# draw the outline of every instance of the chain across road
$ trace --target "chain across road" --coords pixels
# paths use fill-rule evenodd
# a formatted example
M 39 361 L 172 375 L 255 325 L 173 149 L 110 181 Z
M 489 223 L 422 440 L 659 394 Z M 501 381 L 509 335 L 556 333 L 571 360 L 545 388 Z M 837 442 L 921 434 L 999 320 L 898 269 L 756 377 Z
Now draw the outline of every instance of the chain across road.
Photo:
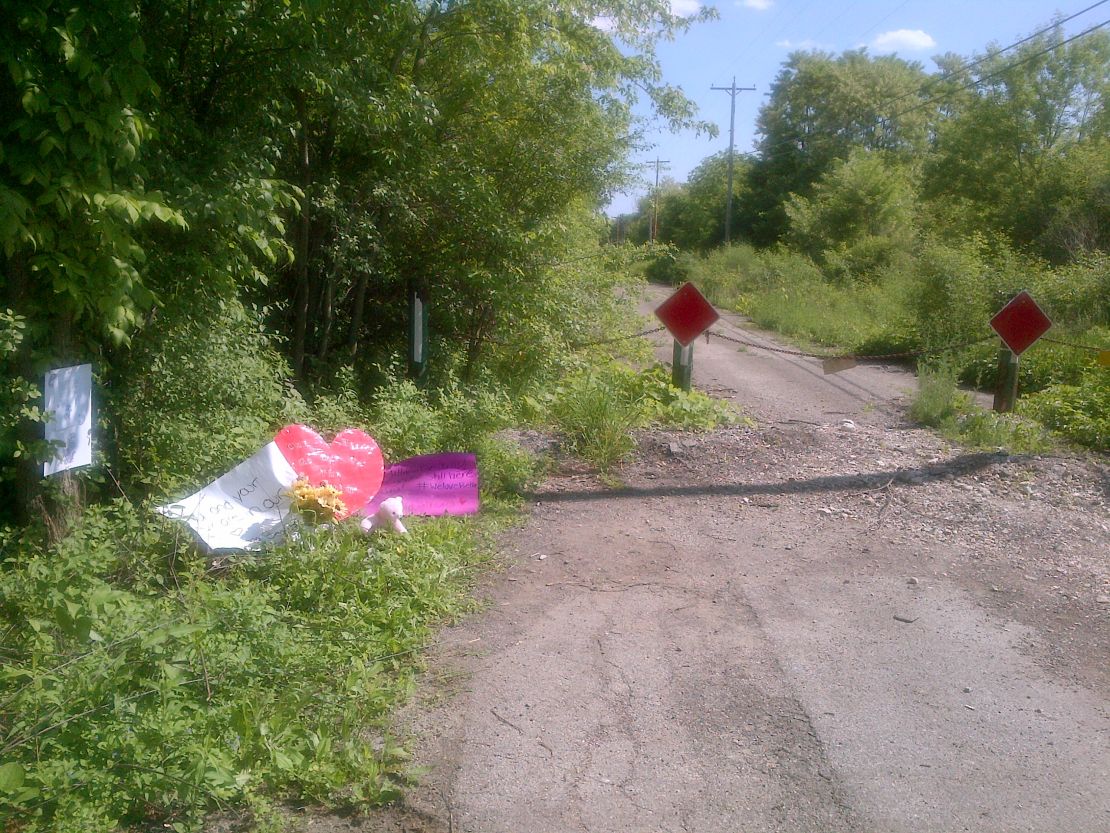
M 703 334 L 707 340 L 711 336 L 740 345 L 791 356 L 826 360 L 845 359 L 873 361 L 914 357 L 934 354 L 956 350 L 975 345 L 993 337 L 988 335 L 968 342 L 943 347 L 883 354 L 823 354 L 767 345 L 734 336 L 715 330 L 708 330 Z M 569 345 L 574 349 L 578 349 L 615 343 L 656 334 L 665 330 L 665 326 L 659 326 L 633 334 L 595 341 L 573 343 Z
M 710 336 L 744 346 L 784 355 L 825 360 L 838 360 L 876 361 L 911 358 L 948 352 L 968 348 L 996 337 L 991 334 L 976 339 L 946 346 L 882 354 L 855 354 L 851 353 L 831 354 L 817 353 L 763 344 L 710 329 L 703 334 L 707 340 Z M 569 345 L 573 350 L 616 343 L 656 334 L 665 330 L 665 326 L 657 326 L 634 334 L 587 342 L 574 342 Z M 1042 341 L 1072 348 L 1096 352 L 1104 352 L 1105 348 L 1079 344 L 1045 337 Z

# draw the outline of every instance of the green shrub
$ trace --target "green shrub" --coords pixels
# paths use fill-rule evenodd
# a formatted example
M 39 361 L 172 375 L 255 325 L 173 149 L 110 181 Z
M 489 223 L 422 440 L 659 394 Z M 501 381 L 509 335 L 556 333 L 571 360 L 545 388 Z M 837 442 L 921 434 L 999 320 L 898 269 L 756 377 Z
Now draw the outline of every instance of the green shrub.
M 609 380 L 593 373 L 587 373 L 574 380 L 559 392 L 552 408 L 552 413 L 556 426 L 564 435 L 568 448 L 606 472 L 626 457 L 636 447 L 631 433 L 643 420 L 643 403 L 638 399 L 630 398 Z
M 108 384 L 110 407 L 123 480 L 159 495 L 194 487 L 217 477 L 268 443 L 283 424 L 308 418 L 308 407 L 290 383 L 290 370 L 260 326 L 259 314 L 235 301 L 218 298 L 200 290 L 186 288 L 159 312 L 159 325 L 140 334 Z
M 437 519 L 414 525 L 408 536 L 378 536 L 371 544 L 353 522 L 313 533 L 257 555 L 241 556 L 219 571 L 182 544 L 182 530 L 125 503 L 91 509 L 69 537 L 52 549 L 33 539 L 6 540 L 0 577 L 0 623 L 5 664 L 0 680 L 0 733 L 4 764 L 0 786 L 9 823 L 23 831 L 84 831 L 136 826 L 197 830 L 205 812 L 228 803 L 265 806 L 264 795 L 310 802 L 369 804 L 396 799 L 407 763 L 394 743 L 380 742 L 388 709 L 410 689 L 416 653 L 428 640 L 431 626 L 458 608 L 470 568 L 481 560 L 469 520 Z
M 918 375 L 918 390 L 908 410 L 908 416 L 913 420 L 927 426 L 936 428 L 951 425 L 958 415 L 966 411 L 971 405 L 968 395 L 958 389 L 955 370 L 951 365 L 943 363 L 934 363 L 921 366 Z
M 653 283 L 671 286 L 678 286 L 690 279 L 690 266 L 695 256 L 684 253 L 677 253 L 671 247 L 659 245 L 644 269 L 645 277 Z
M 616 362 L 590 368 L 569 379 L 550 396 L 545 407 L 537 403 L 535 409 L 549 416 L 566 439 L 568 448 L 595 465 L 603 472 L 608 471 L 627 456 L 635 446 L 633 429 L 655 424 L 690 430 L 709 430 L 719 425 L 736 423 L 741 419 L 728 403 L 713 399 L 695 390 L 685 392 L 671 385 L 669 370 L 659 364 L 639 372 Z
M 922 366 L 919 372 L 918 391 L 908 411 L 911 419 L 938 430 L 950 439 L 975 448 L 1005 448 L 1014 452 L 1040 452 L 1048 449 L 1050 444 L 1042 428 L 1032 421 L 1013 414 L 1000 414 L 978 408 L 965 393 L 958 389 L 956 370 L 951 364 L 943 361 Z
M 1110 451 L 1110 372 L 1105 368 L 1093 368 L 1082 376 L 1077 384 L 1054 384 L 1039 392 L 1019 399 L 1019 411 L 1033 417 L 1052 430 L 1071 441 L 1099 451 Z

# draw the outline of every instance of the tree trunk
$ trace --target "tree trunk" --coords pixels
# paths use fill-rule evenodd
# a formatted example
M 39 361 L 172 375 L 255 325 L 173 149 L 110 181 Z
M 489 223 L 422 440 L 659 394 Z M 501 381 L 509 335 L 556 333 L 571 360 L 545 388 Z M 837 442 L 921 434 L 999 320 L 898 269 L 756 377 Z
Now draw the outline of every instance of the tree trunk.
M 312 182 L 310 161 L 306 97 L 302 90 L 294 94 L 299 125 L 297 137 L 300 180 L 299 184 L 303 192 L 300 213 L 298 217 L 294 252 L 295 262 L 294 327 L 292 357 L 294 372 L 298 379 L 304 381 L 307 324 L 310 304 L 310 288 L 308 263 L 311 217 L 311 198 L 310 191 Z
M 357 354 L 358 342 L 361 329 L 368 287 L 369 274 L 365 271 L 360 274 L 356 288 L 351 317 L 350 329 L 348 334 L 347 347 L 352 358 Z
M 329 353 L 334 311 L 335 279 L 331 273 L 325 275 L 322 296 L 321 313 L 320 342 L 318 352 L 318 357 L 322 363 Z

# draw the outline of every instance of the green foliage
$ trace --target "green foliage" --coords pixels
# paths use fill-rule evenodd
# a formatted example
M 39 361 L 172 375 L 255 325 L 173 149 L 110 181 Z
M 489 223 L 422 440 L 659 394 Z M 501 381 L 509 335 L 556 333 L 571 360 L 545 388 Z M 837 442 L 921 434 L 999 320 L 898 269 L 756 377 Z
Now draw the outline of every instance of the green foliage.
M 42 393 L 34 383 L 19 375 L 13 374 L 6 376 L 0 386 L 0 464 L 0 482 L 10 481 L 14 475 L 14 468 L 9 461 L 25 458 L 33 460 L 45 459 L 45 455 L 48 451 L 45 441 L 29 441 L 20 429 L 28 422 L 41 425 L 46 422 L 46 414 L 38 404 Z M 6 365 L 18 352 L 25 338 L 27 323 L 24 317 L 8 309 L 0 312 L 0 367 Z
M 670 369 L 657 364 L 638 373 L 626 370 L 620 380 L 627 396 L 640 402 L 643 413 L 643 425 L 659 425 L 691 431 L 707 431 L 722 425 L 734 424 L 743 421 L 729 403 L 712 398 L 697 390 L 683 391 L 672 384 Z
M 267 443 L 281 425 L 306 418 L 309 409 L 288 381 L 290 371 L 261 325 L 258 314 L 235 301 L 218 298 L 200 287 L 186 285 L 160 309 L 158 324 L 142 332 L 112 382 L 115 439 L 124 480 L 158 494 L 168 494 L 195 487 L 221 474 Z
M 1110 35 L 1097 31 L 1068 44 L 1061 26 L 1022 44 L 1015 52 L 980 55 L 972 64 L 973 71 L 956 68 L 952 81 L 976 82 L 974 88 L 954 93 L 946 103 L 946 116 L 938 124 L 936 143 L 924 166 L 925 198 L 937 202 L 938 225 L 961 234 L 970 229 L 1005 234 L 1017 246 L 1037 245 L 1043 255 L 1059 260 L 1090 248 L 1106 248 L 1105 230 L 1099 231 L 1096 218 L 1105 211 L 1098 183 L 1105 183 L 1107 119 L 1106 95 L 1110 90 Z M 1089 173 L 1079 173 L 1075 164 L 1094 164 Z
M 1099 451 L 1110 451 L 1110 375 L 1106 368 L 1093 368 L 1082 375 L 1075 384 L 1058 384 L 1052 385 L 1039 392 L 1019 399 L 1019 411 L 1035 419 L 1068 440 Z
M 812 198 L 792 195 L 785 207 L 790 223 L 788 238 L 801 251 L 823 265 L 829 277 L 842 283 L 858 280 L 874 281 L 886 269 L 907 257 L 914 241 L 915 196 L 913 183 L 906 167 L 882 154 L 856 150 L 846 160 L 834 164 L 813 187 Z
M 560 391 L 552 407 L 552 415 L 558 428 L 566 439 L 568 449 L 594 464 L 603 472 L 607 472 L 624 459 L 636 446 L 631 431 L 641 423 L 643 410 L 639 400 L 626 397 L 606 379 L 587 373 L 573 380 Z
M 0 60 L 6 68 L 0 94 L 6 116 L 0 129 L 0 270 L 6 302 L 18 312 L 68 329 L 83 319 L 86 334 L 121 343 L 136 324 L 150 299 L 138 270 L 144 256 L 134 234 L 145 223 L 185 225 L 181 215 L 163 202 L 160 194 L 145 190 L 137 160 L 149 128 L 143 112 L 158 90 L 143 65 L 145 50 L 136 7 L 124 0 L 80 6 L 61 7 L 49 2 L 23 3 L 0 41 Z
M 950 363 L 940 362 L 920 366 L 918 374 L 918 390 L 908 410 L 908 416 L 915 421 L 930 427 L 937 428 L 950 424 L 962 413 L 966 412 L 971 406 L 971 401 L 967 394 L 959 390 L 957 383 L 957 374 Z
M 0 686 L 5 767 L 0 772 L 7 813 L 23 831 L 74 831 L 156 823 L 182 830 L 197 830 L 205 810 L 230 803 L 259 804 L 262 793 L 305 801 L 362 805 L 394 800 L 405 777 L 406 755 L 387 739 L 379 744 L 388 708 L 409 690 L 416 653 L 428 638 L 430 626 L 458 608 L 468 572 L 481 559 L 469 524 L 451 519 L 416 524 L 408 536 L 375 537 L 368 553 L 366 536 L 353 523 L 313 534 L 218 569 L 189 553 L 164 522 L 124 504 L 91 510 L 72 536 L 50 551 L 31 539 L 6 542 L 0 585 L 0 613 L 5 633 L 5 664 Z
M 595 465 L 601 472 L 608 472 L 625 458 L 635 448 L 634 429 L 655 424 L 691 430 L 708 430 L 719 425 L 737 422 L 739 418 L 728 405 L 696 391 L 685 392 L 672 386 L 669 371 L 660 365 L 638 372 L 621 364 L 611 363 L 589 368 L 568 379 L 551 394 L 547 406 L 550 417 L 565 439 L 568 449 Z
M 1001 448 L 1016 453 L 1040 453 L 1052 447 L 1042 427 L 1036 423 L 1015 414 L 1000 414 L 979 408 L 972 403 L 970 397 L 958 389 L 955 369 L 950 364 L 942 362 L 923 366 L 919 371 L 919 383 L 918 392 L 909 409 L 909 417 L 923 424 L 935 428 L 951 439 L 974 448 Z
M 758 126 L 761 136 L 759 157 L 751 167 L 746 188 L 747 204 L 741 207 L 741 229 L 754 241 L 766 245 L 781 240 L 789 224 L 784 208 L 792 193 L 810 198 L 811 188 L 839 162 L 848 159 L 852 150 L 881 151 L 904 162 L 914 159 L 926 146 L 929 109 L 915 105 L 928 87 L 921 65 L 892 56 L 870 56 L 862 49 L 835 56 L 820 52 L 792 52 L 772 86 L 770 98 L 760 111 Z

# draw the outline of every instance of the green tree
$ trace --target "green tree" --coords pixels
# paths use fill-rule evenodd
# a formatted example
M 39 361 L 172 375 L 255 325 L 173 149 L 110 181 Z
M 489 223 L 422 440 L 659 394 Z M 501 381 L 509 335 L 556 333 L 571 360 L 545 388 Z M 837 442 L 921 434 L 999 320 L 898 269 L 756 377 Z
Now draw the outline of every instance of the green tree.
M 912 173 L 906 165 L 890 160 L 885 154 L 856 150 L 846 160 L 836 163 L 813 187 L 812 197 L 791 196 L 785 208 L 790 221 L 788 240 L 835 276 L 873 278 L 900 255 L 907 256 L 913 246 L 917 211 Z
M 1059 27 L 1032 40 L 1010 54 L 990 52 L 977 60 L 964 86 L 950 101 L 949 116 L 938 127 L 934 149 L 925 165 L 924 196 L 935 203 L 932 212 L 939 226 L 961 233 L 969 228 L 1005 233 L 1018 245 L 1036 244 L 1045 254 L 1061 260 L 1079 247 L 1106 245 L 1105 233 L 1099 229 L 1106 172 L 1105 138 L 1110 132 L 1110 115 L 1105 104 L 1110 83 L 1110 35 L 1098 31 L 1067 44 Z
M 144 66 L 146 45 L 141 35 L 138 3 L 123 0 L 62 6 L 37 0 L 2 5 L 6 23 L 0 36 L 0 57 L 6 68 L 0 88 L 0 305 L 27 322 L 21 340 L 1 360 L 5 377 L 33 382 L 50 366 L 102 355 L 106 345 L 123 345 L 153 300 L 140 271 L 145 254 L 137 236 L 147 222 L 184 226 L 182 216 L 166 204 L 160 194 L 147 188 L 140 155 L 150 127 L 146 114 L 158 90 Z M 8 465 L 4 475 L 17 478 L 16 491 L 26 517 L 38 492 L 37 455 L 42 449 L 34 419 L 23 419 L 1 443 L 20 455 L 19 466 Z
M 927 78 L 920 64 L 891 56 L 870 57 L 863 49 L 845 52 L 837 57 L 823 52 L 796 52 L 790 56 L 773 84 L 768 102 L 762 107 L 758 121 L 760 139 L 757 163 L 751 167 L 743 214 L 750 237 L 764 245 L 780 238 L 787 226 L 785 203 L 791 193 L 808 196 L 812 187 L 836 161 L 846 159 L 853 149 L 883 151 L 893 159 L 909 160 L 924 150 L 932 116 L 929 108 L 919 107 L 922 87 Z

